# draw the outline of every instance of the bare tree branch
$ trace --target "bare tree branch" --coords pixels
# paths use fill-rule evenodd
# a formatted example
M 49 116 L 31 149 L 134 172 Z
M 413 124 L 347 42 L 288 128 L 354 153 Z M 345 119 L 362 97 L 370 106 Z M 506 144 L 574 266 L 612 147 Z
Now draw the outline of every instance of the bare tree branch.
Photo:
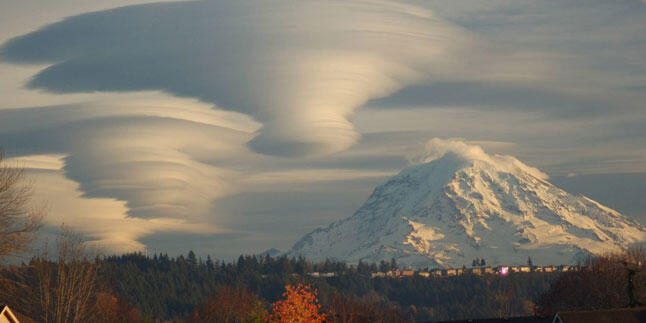
M 4 288 L 0 289 L 0 301 L 4 302 L 21 309 L 21 311 L 40 322 L 53 322 L 57 323 L 70 322 L 93 322 L 97 321 L 95 306 L 96 298 L 98 291 L 98 269 L 99 265 L 96 260 L 96 253 L 88 251 L 81 236 L 63 225 L 57 238 L 55 247 L 56 253 L 51 257 L 49 253 L 49 248 L 45 245 L 42 252 L 32 259 L 28 266 L 17 266 L 0 268 L 0 276 L 6 284 Z
M 0 262 L 9 257 L 28 251 L 29 244 L 35 239 L 35 233 L 41 226 L 45 211 L 44 207 L 36 207 L 32 205 L 31 200 L 33 192 L 32 187 L 25 179 L 24 170 L 6 164 L 2 150 L 0 150 Z

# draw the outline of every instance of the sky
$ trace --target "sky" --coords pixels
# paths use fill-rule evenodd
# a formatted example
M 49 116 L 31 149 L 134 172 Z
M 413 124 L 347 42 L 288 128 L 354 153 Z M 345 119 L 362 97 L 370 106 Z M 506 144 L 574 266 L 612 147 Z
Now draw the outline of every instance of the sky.
M 456 138 L 492 153 L 512 155 L 549 175 L 551 182 L 571 192 L 585 194 L 646 224 L 646 199 L 640 197 L 646 186 L 646 2 L 638 0 L 505 0 L 415 1 L 361 0 L 137 1 L 115 0 L 10 0 L 0 3 L 0 141 L 10 162 L 25 168 L 35 186 L 35 200 L 48 206 L 45 233 L 52 233 L 64 222 L 109 253 L 136 251 L 209 254 L 224 260 L 274 247 L 285 251 L 306 232 L 353 214 L 376 186 L 412 163 L 432 138 Z

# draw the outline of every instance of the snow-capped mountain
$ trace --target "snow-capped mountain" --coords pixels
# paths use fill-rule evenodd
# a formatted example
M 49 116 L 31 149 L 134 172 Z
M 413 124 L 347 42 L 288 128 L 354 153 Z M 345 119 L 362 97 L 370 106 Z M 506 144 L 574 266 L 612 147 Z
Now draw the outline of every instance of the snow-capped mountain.
M 415 267 L 454 267 L 469 266 L 474 258 L 484 258 L 489 265 L 504 264 L 525 264 L 529 255 L 535 264 L 571 264 L 577 256 L 618 251 L 646 238 L 646 230 L 638 223 L 584 196 L 575 196 L 549 183 L 545 174 L 510 156 L 488 155 L 479 147 L 456 141 L 445 141 L 434 139 L 434 156 L 427 162 L 408 167 L 377 188 L 354 215 L 307 234 L 286 253 L 290 256 L 303 256 L 311 260 L 337 259 L 355 263 L 361 260 L 369 262 L 389 261 L 393 256 L 401 265 Z

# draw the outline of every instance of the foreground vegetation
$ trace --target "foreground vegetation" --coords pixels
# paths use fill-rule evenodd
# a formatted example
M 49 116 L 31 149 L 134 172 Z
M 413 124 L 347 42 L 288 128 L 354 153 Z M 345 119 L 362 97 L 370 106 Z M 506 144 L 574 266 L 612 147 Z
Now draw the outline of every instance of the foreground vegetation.
M 493 275 L 478 276 L 469 274 L 447 277 L 370 278 L 370 274 L 378 269 L 376 265 L 361 264 L 354 266 L 332 261 L 314 264 L 302 259 L 242 256 L 234 263 L 199 259 L 191 251 L 187 256 L 169 257 L 165 255 L 146 256 L 138 253 L 70 261 L 70 253 L 79 254 L 72 243 L 64 257 L 52 262 L 37 258 L 29 264 L 3 269 L 5 280 L 11 272 L 13 279 L 30 288 L 16 289 L 17 293 L 0 296 L 0 300 L 41 319 L 44 312 L 53 318 L 61 314 L 61 307 L 68 303 L 78 307 L 78 315 L 90 317 L 99 313 L 101 318 L 118 317 L 107 321 L 151 321 L 155 319 L 194 322 L 222 321 L 279 322 L 280 306 L 291 296 L 304 312 L 325 317 L 328 322 L 397 322 L 522 316 L 535 314 L 548 315 L 560 310 L 628 307 L 643 304 L 646 300 L 646 275 L 642 274 L 644 253 L 638 248 L 627 253 L 590 258 L 581 270 L 559 273 L 511 273 L 507 276 Z M 306 275 L 312 271 L 337 273 L 334 277 L 316 278 Z M 77 299 L 65 299 L 65 289 L 72 290 Z M 43 304 L 33 301 L 40 299 L 50 300 Z M 32 305 L 27 304 L 19 299 L 31 301 Z
M 279 299 L 284 290 L 284 285 L 301 283 L 311 286 L 319 291 L 319 298 L 324 308 L 330 308 L 336 298 L 346 298 L 360 306 L 394 310 L 404 316 L 412 319 L 425 320 L 526 315 L 534 312 L 532 301 L 546 291 L 558 274 L 546 273 L 520 273 L 502 277 L 495 275 L 480 276 L 470 275 L 434 278 L 415 277 L 401 278 L 370 278 L 370 273 L 376 271 L 376 265 L 349 266 L 339 262 L 327 262 L 315 264 L 300 259 L 242 256 L 235 262 L 228 263 L 197 259 L 192 252 L 186 257 L 170 258 L 164 255 L 149 257 L 138 254 L 133 254 L 109 257 L 101 260 L 101 273 L 108 280 L 114 282 L 114 292 L 147 313 L 160 318 L 177 318 L 186 316 L 199 304 L 203 303 L 213 292 L 215 287 L 228 285 L 241 287 L 259 296 L 262 301 L 270 303 Z M 325 278 L 312 278 L 306 274 L 313 271 L 335 272 L 338 276 Z
M 328 313 L 328 322 L 335 317 L 346 323 L 345 317 L 362 317 L 370 320 L 401 321 L 513 316 L 533 314 L 534 308 L 533 300 L 545 292 L 556 277 L 556 273 L 518 273 L 503 277 L 497 275 L 477 276 L 468 274 L 454 277 L 426 278 L 417 276 L 404 278 L 370 278 L 370 273 L 377 270 L 376 265 L 351 266 L 338 262 L 311 263 L 301 259 L 243 256 L 231 263 L 198 259 L 191 251 L 188 256 L 170 257 L 163 255 L 148 257 L 141 254 L 129 254 L 76 262 L 96 272 L 96 278 L 88 278 L 88 271 L 74 270 L 80 277 L 66 276 L 72 280 L 80 280 L 74 283 L 61 282 L 61 288 L 80 288 L 84 291 L 94 291 L 102 296 L 103 307 L 110 305 L 112 309 L 92 309 L 91 296 L 83 297 L 82 308 L 91 308 L 87 311 L 131 313 L 129 320 L 149 318 L 181 320 L 199 317 L 229 303 L 235 304 L 251 317 L 266 317 L 258 314 L 271 309 L 271 305 L 285 298 L 286 286 L 309 286 L 318 293 L 316 297 L 323 313 Z M 66 261 L 48 262 L 35 258 L 30 264 L 13 268 L 13 272 L 21 272 L 25 286 L 42 286 L 43 271 L 55 276 L 62 273 L 59 263 Z M 306 274 L 313 271 L 336 272 L 336 277 L 314 278 Z M 42 299 L 42 295 L 37 297 L 39 290 L 23 289 L 24 299 Z M 33 315 L 39 315 L 38 306 L 15 305 Z M 56 280 L 48 276 L 49 285 L 56 285 Z M 68 262 L 65 267 L 73 270 L 73 263 Z M 58 296 L 44 298 L 54 299 Z

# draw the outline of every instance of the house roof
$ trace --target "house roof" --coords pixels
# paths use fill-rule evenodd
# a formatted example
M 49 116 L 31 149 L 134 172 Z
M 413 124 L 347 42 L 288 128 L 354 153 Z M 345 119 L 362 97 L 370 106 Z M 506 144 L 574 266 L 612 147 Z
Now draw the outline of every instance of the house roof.
M 605 310 L 581 311 L 558 312 L 555 316 L 554 321 L 556 323 L 589 323 L 587 322 L 596 323 L 612 323 L 616 322 L 633 323 L 646 322 L 646 307 L 642 307 L 638 308 L 611 309 Z
M 11 311 L 9 307 L 5 305 L 0 305 L 0 322 L 3 322 L 18 323 L 19 321 L 15 314 Z
M 16 311 L 9 308 L 9 306 L 2 304 L 0 304 L 0 316 L 4 316 L 9 322 L 22 323 L 34 323 L 36 322 L 32 319 Z

